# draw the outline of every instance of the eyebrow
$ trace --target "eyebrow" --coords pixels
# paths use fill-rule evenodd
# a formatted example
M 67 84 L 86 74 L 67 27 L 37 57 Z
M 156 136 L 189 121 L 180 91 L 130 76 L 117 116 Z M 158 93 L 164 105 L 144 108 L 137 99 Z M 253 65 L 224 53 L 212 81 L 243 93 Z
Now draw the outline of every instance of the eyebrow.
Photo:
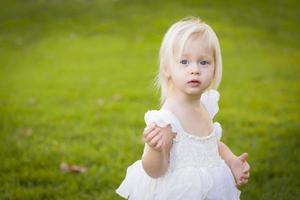
M 207 58 L 211 59 L 213 57 L 208 54 L 203 54 L 197 57 L 202 58 Z M 182 54 L 182 57 L 189 57 L 189 54 Z

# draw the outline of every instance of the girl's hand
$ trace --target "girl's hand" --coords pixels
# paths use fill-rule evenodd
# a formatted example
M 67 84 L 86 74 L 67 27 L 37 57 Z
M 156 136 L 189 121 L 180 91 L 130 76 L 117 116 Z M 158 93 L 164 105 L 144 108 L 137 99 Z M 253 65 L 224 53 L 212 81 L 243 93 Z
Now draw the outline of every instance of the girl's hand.
M 152 148 L 158 151 L 162 151 L 165 147 L 169 151 L 172 145 L 173 139 L 176 135 L 172 132 L 171 127 L 170 125 L 166 125 L 168 126 L 162 128 L 162 127 L 157 126 L 155 123 L 151 123 L 150 126 L 145 128 L 144 131 L 143 138 L 145 143 L 146 143 Z
M 234 158 L 231 163 L 230 166 L 232 172 L 234 176 L 236 182 L 236 186 L 239 187 L 247 183 L 250 176 L 250 167 L 247 161 L 248 155 L 247 153 L 244 153 L 238 157 Z

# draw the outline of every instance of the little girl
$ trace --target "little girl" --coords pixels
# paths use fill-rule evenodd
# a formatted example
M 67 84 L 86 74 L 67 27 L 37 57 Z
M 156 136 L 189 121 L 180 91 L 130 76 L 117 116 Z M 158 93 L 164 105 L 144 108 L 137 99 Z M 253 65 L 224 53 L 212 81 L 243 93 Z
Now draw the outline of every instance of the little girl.
M 225 144 L 220 141 L 222 133 L 221 125 L 217 122 L 213 122 L 213 118 L 219 109 L 218 105 L 219 93 L 216 89 L 221 81 L 222 69 L 221 53 L 218 39 L 212 28 L 198 18 L 190 17 L 181 20 L 171 26 L 165 35 L 160 50 L 160 66 L 157 78 L 157 83 L 161 90 L 161 110 L 150 110 L 144 114 L 147 126 L 144 131 L 145 148 L 141 159 L 137 161 L 127 168 L 126 177 L 116 191 L 122 197 L 135 200 L 239 200 L 241 192 L 238 187 L 248 182 L 250 167 L 246 160 L 249 154 L 245 153 L 240 156 L 235 156 Z

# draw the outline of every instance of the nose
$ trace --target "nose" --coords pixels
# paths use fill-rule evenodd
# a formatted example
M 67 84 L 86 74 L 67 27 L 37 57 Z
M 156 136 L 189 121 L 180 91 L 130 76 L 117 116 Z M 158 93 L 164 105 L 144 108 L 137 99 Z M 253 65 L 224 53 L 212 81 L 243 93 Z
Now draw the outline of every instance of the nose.
M 196 65 L 198 64 L 193 63 L 191 67 L 191 74 L 200 74 L 200 70 L 198 66 Z

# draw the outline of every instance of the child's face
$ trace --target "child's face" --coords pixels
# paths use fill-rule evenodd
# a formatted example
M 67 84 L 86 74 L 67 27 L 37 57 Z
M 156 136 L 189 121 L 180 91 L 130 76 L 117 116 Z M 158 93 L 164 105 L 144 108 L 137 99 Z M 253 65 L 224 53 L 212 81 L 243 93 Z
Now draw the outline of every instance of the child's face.
M 176 55 L 176 51 L 175 53 L 176 57 L 174 65 L 170 67 L 168 71 L 174 88 L 188 95 L 199 96 L 207 88 L 208 88 L 213 79 L 214 73 L 214 68 L 213 55 L 211 50 L 207 46 L 205 41 L 198 36 L 191 36 L 187 41 L 181 56 Z

